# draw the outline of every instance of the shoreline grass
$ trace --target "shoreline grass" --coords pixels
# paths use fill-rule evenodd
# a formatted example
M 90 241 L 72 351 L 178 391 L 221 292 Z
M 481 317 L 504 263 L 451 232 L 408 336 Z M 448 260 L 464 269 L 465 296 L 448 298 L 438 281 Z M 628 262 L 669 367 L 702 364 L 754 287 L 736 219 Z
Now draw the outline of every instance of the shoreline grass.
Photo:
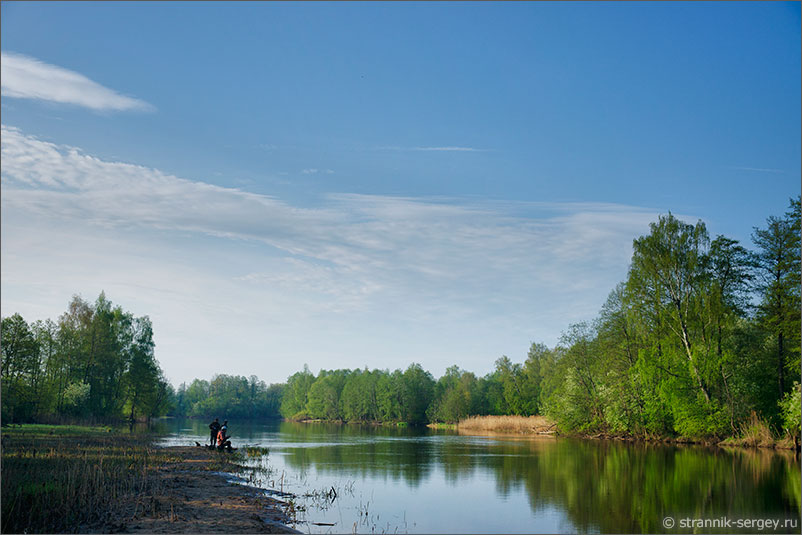
M 56 533 L 98 530 L 113 531 L 123 528 L 114 524 L 120 518 L 126 516 L 127 510 L 137 506 L 137 497 L 154 491 L 151 472 L 170 458 L 170 453 L 153 447 L 153 437 L 145 434 L 120 432 L 108 427 L 60 426 L 31 424 L 2 429 L 2 521 L 0 528 L 3 533 L 41 532 Z
M 556 428 L 555 424 L 543 416 L 487 415 L 489 416 L 473 416 L 460 420 L 456 427 L 458 431 L 494 433 L 506 433 L 540 435 L 549 435 L 553 434 Z
M 777 436 L 772 430 L 768 422 L 762 419 L 753 411 L 749 419 L 740 426 L 739 434 L 735 436 L 726 438 L 717 444 L 723 446 L 729 446 L 759 448 L 784 449 L 796 449 L 793 437 L 788 433 Z

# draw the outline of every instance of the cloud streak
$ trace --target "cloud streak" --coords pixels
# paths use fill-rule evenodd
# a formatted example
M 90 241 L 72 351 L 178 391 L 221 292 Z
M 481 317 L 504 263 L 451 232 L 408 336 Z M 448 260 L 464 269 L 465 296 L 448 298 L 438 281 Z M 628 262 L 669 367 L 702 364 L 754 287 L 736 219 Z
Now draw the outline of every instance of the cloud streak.
M 489 152 L 491 149 L 457 146 L 432 146 L 428 147 L 424 146 L 412 147 L 390 146 L 383 146 L 385 147 L 380 147 L 376 150 L 403 151 L 414 151 L 437 152 Z
M 510 203 L 499 205 L 429 199 L 347 194 L 329 195 L 321 206 L 308 207 L 294 206 L 274 197 L 184 179 L 141 166 L 100 160 L 73 148 L 44 142 L 5 125 L 2 130 L 3 204 L 42 217 L 84 220 L 102 228 L 172 230 L 263 243 L 298 261 L 292 270 L 314 272 L 319 281 L 320 265 L 328 266 L 327 277 L 339 275 L 355 280 L 356 294 L 365 295 L 364 288 L 397 289 L 399 294 L 413 287 L 420 293 L 459 290 L 467 281 L 480 291 L 493 291 L 512 281 L 524 289 L 561 280 L 563 288 L 594 285 L 599 278 L 582 273 L 591 263 L 595 273 L 609 268 L 621 272 L 628 260 L 632 238 L 656 216 L 652 211 L 618 205 Z
M 323 368 L 331 357 L 342 358 L 342 366 L 401 366 L 429 354 L 431 369 L 456 363 L 478 371 L 502 353 L 525 349 L 531 339 L 553 344 L 568 323 L 593 317 L 611 288 L 625 276 L 633 237 L 647 232 L 656 211 L 616 204 L 487 202 L 472 200 L 331 193 L 315 206 L 296 205 L 272 196 L 185 179 L 142 166 L 102 160 L 74 148 L 41 140 L 12 127 L 2 126 L 3 312 L 39 293 L 69 295 L 83 286 L 96 295 L 103 288 L 116 300 L 146 300 L 142 314 L 157 310 L 162 336 L 160 358 L 190 378 L 199 371 L 175 357 L 190 350 L 214 372 L 220 357 L 209 348 L 226 345 L 205 334 L 230 328 L 248 348 L 237 349 L 238 373 L 287 376 L 304 361 Z M 259 370 L 254 357 L 266 353 L 292 355 L 291 361 Z M 366 361 L 378 355 L 399 360 Z M 187 328 L 188 318 L 205 328 Z
M 84 107 L 97 111 L 153 111 L 155 107 L 144 101 L 123 95 L 96 82 L 79 73 L 57 66 L 45 63 L 29 56 L 3 51 L 0 57 L 0 74 L 2 81 L 2 96 L 7 97 L 41 100 Z
M 761 168 L 738 166 L 730 166 L 729 169 L 743 171 L 770 173 L 781 174 L 785 172 L 785 171 L 781 169 L 771 168 Z

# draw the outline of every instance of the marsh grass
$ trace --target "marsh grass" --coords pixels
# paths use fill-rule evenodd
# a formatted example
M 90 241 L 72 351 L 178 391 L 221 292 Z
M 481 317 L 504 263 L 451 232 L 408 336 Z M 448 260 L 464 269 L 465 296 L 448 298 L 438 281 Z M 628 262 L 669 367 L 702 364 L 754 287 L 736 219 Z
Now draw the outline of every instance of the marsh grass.
M 724 440 L 719 444 L 727 446 L 738 446 L 770 448 L 785 448 L 789 449 L 793 448 L 793 438 L 789 435 L 781 436 L 776 439 L 767 421 L 762 419 L 753 411 L 752 411 L 749 419 L 740 426 L 739 435 L 735 437 L 731 437 Z
M 496 416 L 473 416 L 459 421 L 457 425 L 457 429 L 463 431 L 488 432 L 526 434 L 541 434 L 550 433 L 554 427 L 552 423 L 543 416 L 514 416 L 510 415 Z
M 257 457 L 261 457 L 269 455 L 269 448 L 265 447 L 255 446 L 245 446 L 245 452 L 248 458 Z
M 125 526 L 114 523 L 125 517 L 127 509 L 143 509 L 142 497 L 153 494 L 153 478 L 148 477 L 158 466 L 172 459 L 169 453 L 153 447 L 151 435 L 117 432 L 107 427 L 96 427 L 28 425 L 2 430 L 2 519 L 0 526 L 2 533 L 42 532 L 59 533 L 121 530 Z

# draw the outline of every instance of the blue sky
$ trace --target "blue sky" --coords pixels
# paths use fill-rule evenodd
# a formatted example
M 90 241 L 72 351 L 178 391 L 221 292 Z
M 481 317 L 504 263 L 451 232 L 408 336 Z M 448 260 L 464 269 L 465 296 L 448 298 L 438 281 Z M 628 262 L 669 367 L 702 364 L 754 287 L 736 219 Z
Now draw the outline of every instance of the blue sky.
M 554 345 L 570 322 L 592 319 L 615 284 L 626 276 L 632 239 L 648 231 L 648 223 L 669 210 L 689 220 L 704 219 L 712 236 L 723 234 L 749 244 L 749 233 L 800 193 L 800 3 L 189 3 L 2 3 L 2 315 L 20 312 L 27 320 L 58 317 L 74 292 L 92 301 L 101 290 L 126 309 L 154 319 L 158 359 L 173 382 L 220 373 L 253 374 L 277 382 L 301 367 L 404 367 L 415 360 L 438 376 L 451 363 L 484 374 L 502 353 L 522 361 L 532 340 Z

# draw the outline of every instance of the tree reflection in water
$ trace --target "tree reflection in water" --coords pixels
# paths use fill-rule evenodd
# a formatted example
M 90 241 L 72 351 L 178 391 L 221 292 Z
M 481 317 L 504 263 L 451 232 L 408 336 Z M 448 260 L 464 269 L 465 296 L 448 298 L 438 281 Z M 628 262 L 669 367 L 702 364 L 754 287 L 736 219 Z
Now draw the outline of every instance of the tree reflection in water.
M 352 477 L 400 480 L 415 488 L 428 479 L 433 469 L 440 468 L 450 485 L 469 484 L 477 472 L 489 472 L 494 476 L 497 493 L 506 495 L 521 488 L 525 489 L 533 512 L 553 505 L 566 512 L 579 531 L 624 532 L 664 532 L 662 521 L 665 516 L 700 518 L 800 518 L 800 465 L 791 454 L 775 451 L 566 439 L 518 439 L 506 437 L 466 437 L 420 430 L 372 428 L 368 431 L 357 426 L 327 426 L 326 431 L 342 441 L 342 445 L 330 444 L 288 449 L 286 463 L 301 470 L 312 465 L 320 472 Z M 320 439 L 320 430 L 308 429 L 308 437 Z M 302 427 L 291 431 L 305 436 Z

